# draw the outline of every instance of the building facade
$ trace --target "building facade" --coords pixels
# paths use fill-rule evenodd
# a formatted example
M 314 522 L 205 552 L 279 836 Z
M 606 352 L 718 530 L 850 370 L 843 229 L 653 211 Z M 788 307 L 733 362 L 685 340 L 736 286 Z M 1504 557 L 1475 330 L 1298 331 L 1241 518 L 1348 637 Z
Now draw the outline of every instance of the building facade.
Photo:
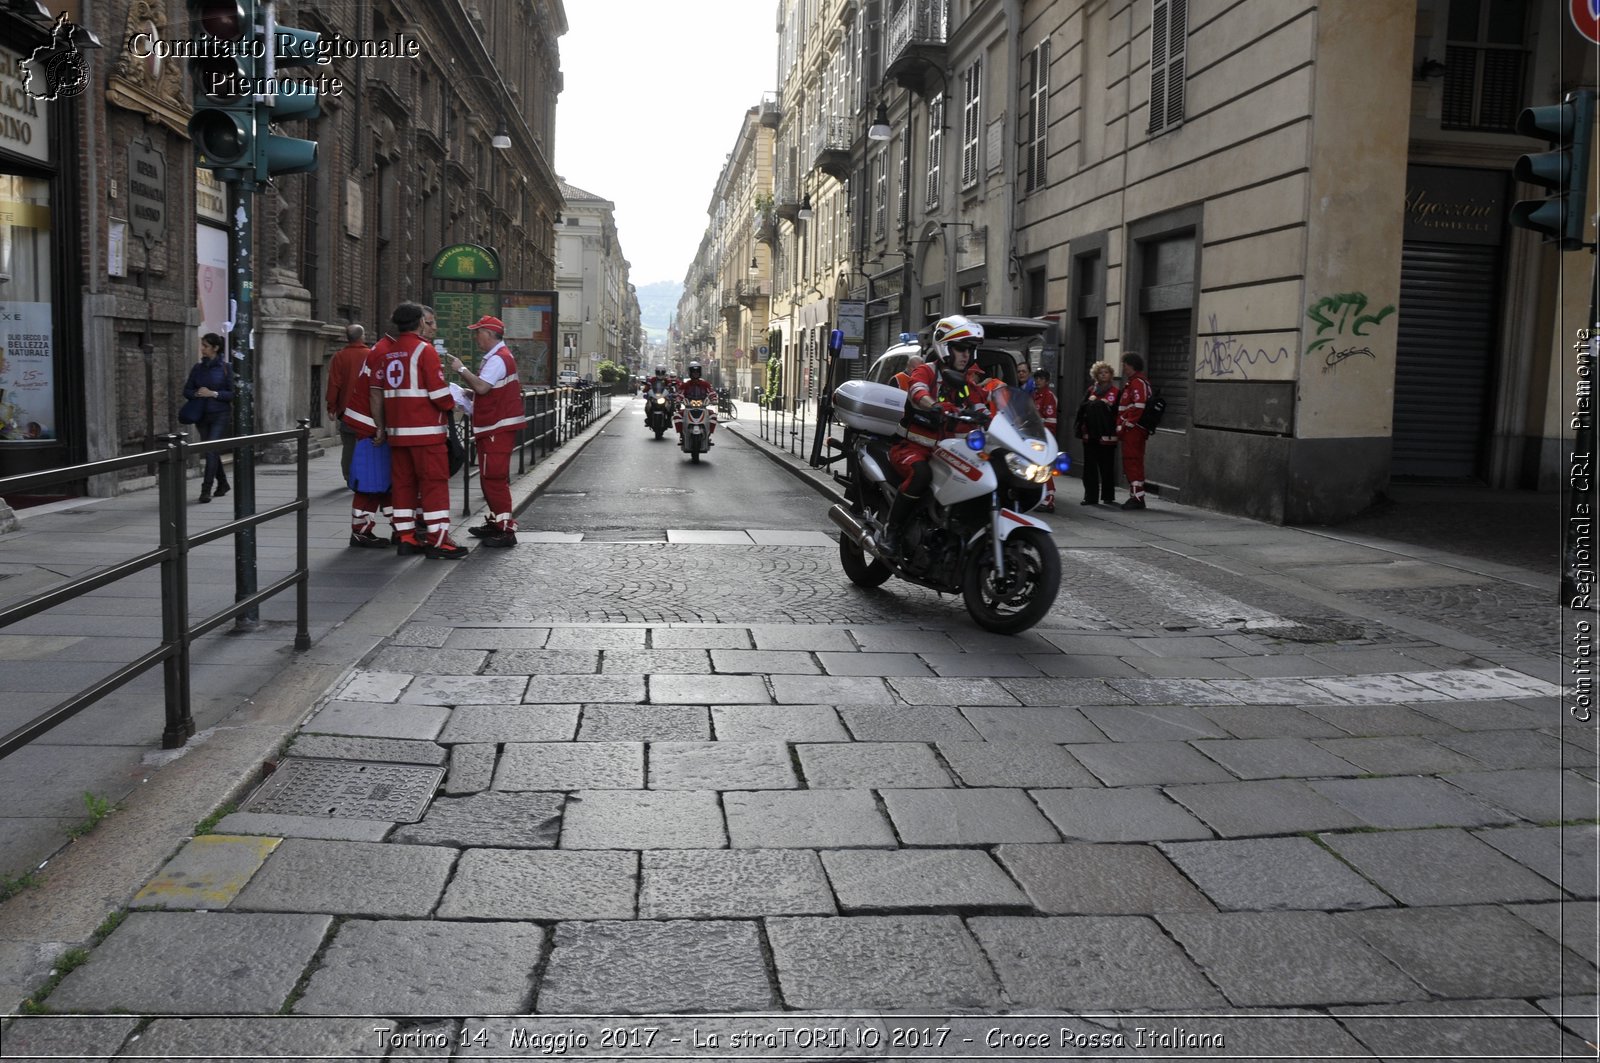
M 1512 200 L 1536 195 L 1509 179 L 1516 156 L 1545 146 L 1513 132 L 1518 112 L 1596 82 L 1595 49 L 1575 32 L 1562 5 L 1474 0 L 1279 0 L 1238 4 L 1151 0 L 786 0 L 780 5 L 774 161 L 773 330 L 786 395 L 815 392 L 819 340 L 846 297 L 867 305 L 867 354 L 951 312 L 1052 317 L 1059 327 L 1049 358 L 1067 400 L 1078 394 L 1091 362 L 1141 351 L 1169 407 L 1149 451 L 1149 479 L 1169 498 L 1276 521 L 1335 522 L 1367 508 L 1395 476 L 1481 482 L 1500 487 L 1552 488 L 1561 480 L 1570 337 L 1587 317 L 1588 256 L 1560 252 L 1506 223 Z
M 639 307 L 636 293 L 629 279 L 629 264 L 621 250 L 612 201 L 562 181 L 561 186 L 566 205 L 557 230 L 557 286 L 560 301 L 559 360 L 563 370 L 598 380 L 598 364 L 608 360 L 623 366 L 637 360 L 640 344 Z
M 27 380 L 12 378 L 23 358 L 7 357 L 0 381 L 14 410 L 25 391 L 30 412 L 18 432 L 0 430 L 0 474 L 138 452 L 174 426 L 182 386 L 204 332 L 224 331 L 228 316 L 228 189 L 197 164 L 186 126 L 194 104 L 186 62 L 169 51 L 198 37 L 185 0 L 82 0 L 68 4 L 29 1 L 0 10 L 0 97 L 16 139 L 0 139 L 0 211 L 14 276 L 0 300 L 28 304 L 28 339 L 11 350 L 32 352 Z M 290 427 L 302 416 L 331 434 L 321 398 L 326 365 L 350 321 L 380 335 L 395 304 L 463 286 L 431 280 L 431 262 L 442 249 L 457 243 L 481 244 L 498 254 L 504 290 L 549 290 L 554 284 L 554 235 L 562 201 L 549 157 L 561 80 L 558 41 L 567 28 L 561 0 L 524 0 L 480 6 L 454 0 L 278 0 L 279 23 L 317 31 L 343 47 L 308 72 L 338 86 L 320 94 L 322 117 L 278 130 L 319 144 L 316 172 L 275 178 L 255 196 L 255 426 L 262 431 Z M 20 80 L 33 49 L 50 45 L 53 20 L 62 13 L 80 29 L 71 50 L 81 56 L 84 85 L 49 102 L 33 99 Z M 128 484 L 99 480 L 89 490 L 106 494 Z M 492 148 L 497 133 L 509 137 L 509 148 Z

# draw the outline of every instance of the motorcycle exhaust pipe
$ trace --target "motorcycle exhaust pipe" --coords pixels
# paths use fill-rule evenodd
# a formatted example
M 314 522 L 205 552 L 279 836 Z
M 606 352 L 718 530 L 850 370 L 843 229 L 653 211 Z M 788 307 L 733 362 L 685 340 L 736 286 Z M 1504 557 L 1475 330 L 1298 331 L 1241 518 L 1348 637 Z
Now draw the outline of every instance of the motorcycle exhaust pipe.
M 828 517 L 853 543 L 879 560 L 885 560 L 878 548 L 871 532 L 860 520 L 857 516 L 841 505 L 833 505 L 828 512 Z

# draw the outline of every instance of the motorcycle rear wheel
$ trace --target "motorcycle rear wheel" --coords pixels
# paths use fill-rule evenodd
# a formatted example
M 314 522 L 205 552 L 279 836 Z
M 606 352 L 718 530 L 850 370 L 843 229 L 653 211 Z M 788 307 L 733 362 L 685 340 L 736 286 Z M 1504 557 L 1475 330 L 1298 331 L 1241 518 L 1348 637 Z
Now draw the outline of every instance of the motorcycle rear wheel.
M 839 555 L 841 566 L 850 580 L 858 586 L 869 589 L 879 587 L 891 577 L 892 571 L 888 565 L 872 556 L 866 551 L 854 543 L 847 534 L 841 533 L 839 543 Z
M 962 574 L 963 599 L 970 614 L 983 629 L 1002 634 L 1014 634 L 1034 626 L 1050 611 L 1059 590 L 1061 569 L 1059 553 L 1050 537 L 1037 529 L 1025 528 L 1014 531 L 1003 544 L 1007 573 L 1004 584 L 996 583 L 992 543 L 987 538 L 975 545 Z

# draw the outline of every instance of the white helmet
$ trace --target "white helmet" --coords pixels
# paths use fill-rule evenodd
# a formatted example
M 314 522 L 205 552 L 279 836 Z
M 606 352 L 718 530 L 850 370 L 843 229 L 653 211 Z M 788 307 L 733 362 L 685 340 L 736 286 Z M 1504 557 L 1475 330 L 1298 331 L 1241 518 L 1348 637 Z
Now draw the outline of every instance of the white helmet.
M 935 358 L 948 365 L 950 361 L 950 349 L 951 345 L 962 346 L 974 351 L 985 337 L 982 325 L 958 314 L 940 319 L 933 328 L 931 336 L 931 349 Z

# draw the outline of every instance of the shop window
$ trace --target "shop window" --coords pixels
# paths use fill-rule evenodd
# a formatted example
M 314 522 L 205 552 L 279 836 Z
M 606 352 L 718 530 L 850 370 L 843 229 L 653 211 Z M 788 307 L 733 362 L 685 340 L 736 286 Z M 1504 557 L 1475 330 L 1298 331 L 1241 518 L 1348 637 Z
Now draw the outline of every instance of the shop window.
M 55 439 L 56 435 L 55 373 L 50 183 L 48 179 L 0 173 L 0 322 L 0 444 Z

